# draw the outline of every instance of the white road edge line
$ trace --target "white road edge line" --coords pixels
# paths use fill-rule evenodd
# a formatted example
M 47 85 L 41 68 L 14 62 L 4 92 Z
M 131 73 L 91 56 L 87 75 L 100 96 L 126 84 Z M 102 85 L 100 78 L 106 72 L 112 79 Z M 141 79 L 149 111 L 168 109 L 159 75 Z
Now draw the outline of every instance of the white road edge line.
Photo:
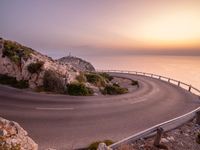
M 57 108 L 43 107 L 37 107 L 34 109 L 41 110 L 74 110 L 74 108 Z

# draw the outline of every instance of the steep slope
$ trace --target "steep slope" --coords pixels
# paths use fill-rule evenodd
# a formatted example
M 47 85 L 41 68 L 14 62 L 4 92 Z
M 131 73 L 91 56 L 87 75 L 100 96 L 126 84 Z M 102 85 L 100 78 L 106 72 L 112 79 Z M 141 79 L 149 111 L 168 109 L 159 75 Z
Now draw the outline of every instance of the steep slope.
M 92 72 L 96 70 L 95 69 L 94 66 L 90 63 L 80 58 L 72 56 L 65 56 L 67 57 L 63 57 L 57 60 L 59 62 L 62 64 L 71 65 L 78 70 L 83 71 L 88 71 Z
M 63 65 L 49 57 L 42 54 L 30 48 L 24 46 L 16 42 L 5 40 L 1 38 L 0 41 L 0 74 L 7 75 L 13 77 L 15 77 L 18 81 L 22 80 L 28 82 L 30 88 L 32 88 L 39 87 L 43 85 L 43 78 L 45 74 L 45 72 L 50 70 L 51 71 L 55 73 L 60 79 L 65 84 L 72 82 L 76 77 L 79 73 L 79 71 L 75 69 L 70 65 L 63 64 Z
M 53 60 L 53 59 L 34 50 L 30 48 L 13 41 L 5 40 L 1 38 L 0 41 L 0 84 L 10 85 L 17 88 L 29 88 L 44 92 L 53 92 L 62 94 L 66 94 L 80 96 L 85 96 L 103 94 L 123 94 L 128 92 L 128 89 L 121 87 L 117 84 L 111 81 L 113 78 L 108 74 L 95 72 L 94 67 L 90 63 L 83 60 L 79 58 L 70 56 L 62 58 L 58 60 Z

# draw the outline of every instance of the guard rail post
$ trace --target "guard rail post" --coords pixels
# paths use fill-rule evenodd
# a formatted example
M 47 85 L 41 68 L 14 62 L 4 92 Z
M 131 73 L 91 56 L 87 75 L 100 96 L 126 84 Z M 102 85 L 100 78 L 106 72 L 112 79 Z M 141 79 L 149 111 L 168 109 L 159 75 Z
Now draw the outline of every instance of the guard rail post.
M 164 131 L 164 129 L 160 127 L 157 129 L 157 134 L 156 134 L 154 142 L 154 146 L 158 147 L 160 144 L 160 140 L 161 142 L 162 135 Z
M 191 90 L 191 86 L 190 84 L 188 91 L 190 92 Z
M 180 81 L 178 81 L 178 87 L 180 87 Z
M 200 125 L 200 110 L 196 112 L 196 124 Z

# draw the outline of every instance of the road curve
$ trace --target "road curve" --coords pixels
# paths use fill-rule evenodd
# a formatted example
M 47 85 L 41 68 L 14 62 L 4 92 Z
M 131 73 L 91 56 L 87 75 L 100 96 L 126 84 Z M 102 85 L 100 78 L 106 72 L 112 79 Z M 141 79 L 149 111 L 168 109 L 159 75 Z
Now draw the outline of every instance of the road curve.
M 56 148 L 57 150 L 72 149 L 83 147 L 94 141 L 106 139 L 110 139 L 116 141 L 157 124 L 181 115 L 192 110 L 193 109 L 199 107 L 200 103 L 197 97 L 189 92 L 172 84 L 160 80 L 142 76 L 136 75 L 113 73 L 113 75 L 134 79 L 139 81 L 140 86 L 133 92 L 127 94 L 116 96 L 98 96 L 80 97 L 60 95 L 44 94 L 40 94 L 24 90 L 20 90 L 4 86 L 0 86 L 0 115 L 7 119 L 16 121 L 27 130 L 29 134 L 39 145 L 39 149 L 52 148 Z

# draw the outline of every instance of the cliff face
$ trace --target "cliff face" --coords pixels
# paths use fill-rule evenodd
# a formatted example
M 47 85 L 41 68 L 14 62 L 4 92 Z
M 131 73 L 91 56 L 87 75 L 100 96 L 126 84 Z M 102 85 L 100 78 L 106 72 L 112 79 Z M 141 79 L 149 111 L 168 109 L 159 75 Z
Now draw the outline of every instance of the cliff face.
M 62 64 L 71 65 L 76 69 L 82 71 L 87 71 L 91 72 L 95 71 L 95 70 L 94 66 L 90 63 L 80 58 L 72 56 L 66 56 L 68 57 L 63 57 L 57 60 L 59 62 Z
M 78 70 L 73 68 L 70 64 L 62 64 L 58 62 L 53 60 L 53 59 L 38 52 L 30 48 L 23 46 L 20 44 L 16 42 L 5 40 L 1 38 L 0 41 L 0 74 L 7 75 L 13 77 L 15 77 L 18 81 L 21 80 L 27 80 L 30 88 L 33 88 L 38 87 L 43 85 L 43 79 L 45 72 L 45 71 L 50 70 L 54 72 L 59 75 L 59 76 L 64 83 L 69 83 L 73 81 L 79 73 L 79 71 Z M 30 72 L 30 69 L 27 68 L 32 64 L 37 64 L 38 62 L 42 63 L 41 67 L 36 70 L 35 72 L 33 71 Z

